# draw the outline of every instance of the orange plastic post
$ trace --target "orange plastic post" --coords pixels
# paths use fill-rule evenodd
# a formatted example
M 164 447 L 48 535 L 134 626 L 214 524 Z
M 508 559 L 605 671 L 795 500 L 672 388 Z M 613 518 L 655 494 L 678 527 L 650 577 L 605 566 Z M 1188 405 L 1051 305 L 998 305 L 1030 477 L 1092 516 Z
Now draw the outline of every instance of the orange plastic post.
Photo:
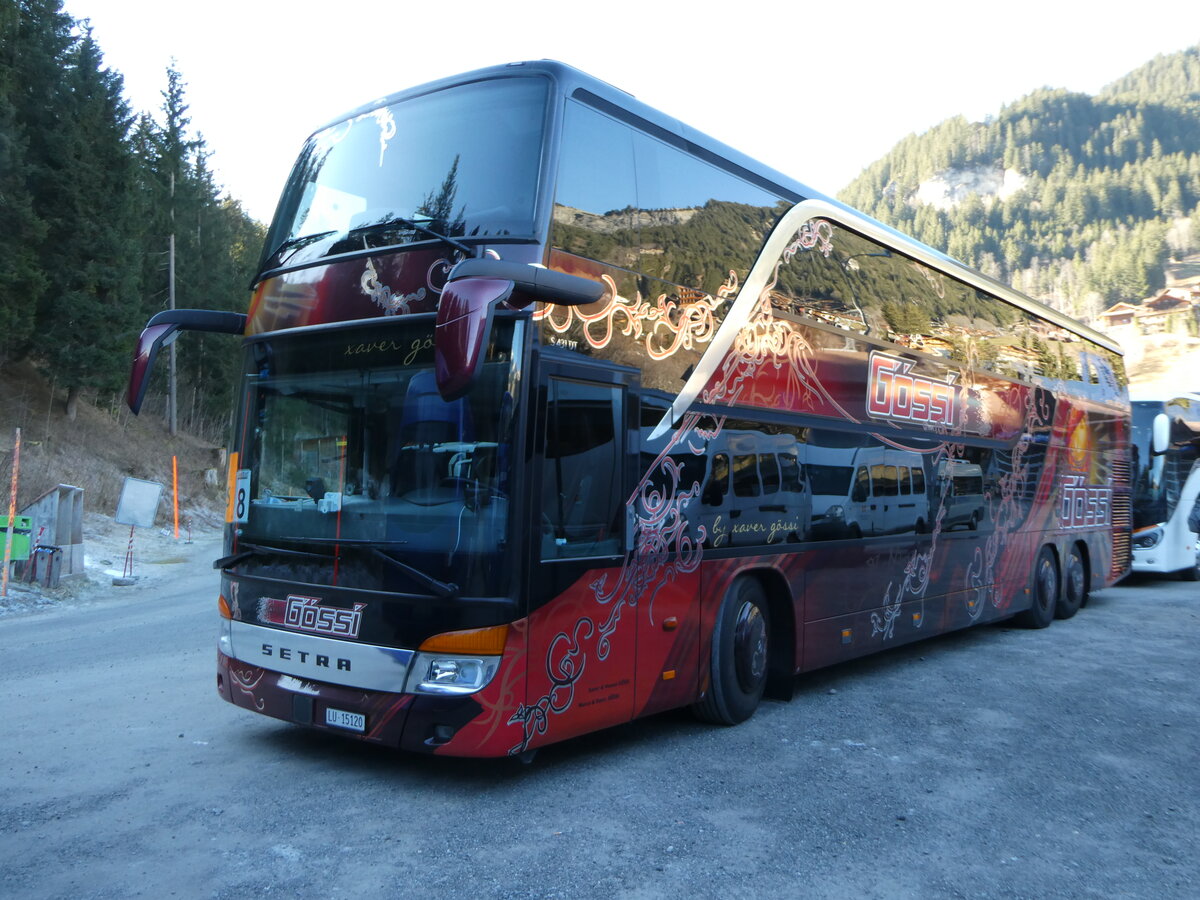
M 7 589 L 9 577 L 9 568 L 11 557 L 12 540 L 15 528 L 15 521 L 21 437 L 21 430 L 18 426 L 15 431 L 10 494 L 7 529 L 5 534 L 3 556 L 3 573 L 0 579 L 0 596 L 7 596 Z

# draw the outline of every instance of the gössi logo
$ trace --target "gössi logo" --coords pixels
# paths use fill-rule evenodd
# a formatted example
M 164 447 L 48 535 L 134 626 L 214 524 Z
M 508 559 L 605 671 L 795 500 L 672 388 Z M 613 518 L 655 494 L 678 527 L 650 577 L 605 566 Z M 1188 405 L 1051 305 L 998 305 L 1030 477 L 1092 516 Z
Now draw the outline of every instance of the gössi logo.
M 873 350 L 870 356 L 866 409 L 871 418 L 898 420 L 940 427 L 955 427 L 957 389 L 952 378 L 941 380 L 913 372 L 914 362 Z
M 297 631 L 346 638 L 358 638 L 361 627 L 362 614 L 365 604 L 357 603 L 351 609 L 321 606 L 321 598 L 296 595 L 290 595 L 283 601 L 273 598 L 263 598 L 260 618 L 264 621 Z

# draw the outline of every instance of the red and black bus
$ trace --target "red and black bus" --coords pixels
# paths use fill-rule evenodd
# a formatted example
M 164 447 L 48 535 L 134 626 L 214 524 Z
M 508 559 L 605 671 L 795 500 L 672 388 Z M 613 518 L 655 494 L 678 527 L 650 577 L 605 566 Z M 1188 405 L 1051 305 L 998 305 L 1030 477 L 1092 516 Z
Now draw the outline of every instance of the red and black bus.
M 220 579 L 219 694 L 257 713 L 408 750 L 466 756 L 526 755 L 541 746 L 668 709 L 692 706 L 703 719 L 734 725 L 752 715 L 762 696 L 788 698 L 800 673 L 966 626 L 1014 617 L 1035 628 L 1068 616 L 1130 567 L 1128 406 L 1119 347 L 1106 337 L 770 169 L 572 68 L 547 61 L 495 67 L 411 89 L 361 108 L 316 132 L 303 147 L 270 227 L 248 314 L 170 311 L 150 320 L 135 359 L 129 402 L 139 407 L 155 350 L 182 328 L 243 334 L 244 372 L 230 450 L 230 504 Z

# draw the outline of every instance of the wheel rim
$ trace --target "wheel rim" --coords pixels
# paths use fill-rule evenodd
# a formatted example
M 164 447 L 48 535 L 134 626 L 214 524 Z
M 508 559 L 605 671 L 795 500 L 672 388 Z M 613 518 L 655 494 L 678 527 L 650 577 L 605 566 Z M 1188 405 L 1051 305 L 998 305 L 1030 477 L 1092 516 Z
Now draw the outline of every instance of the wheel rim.
M 736 674 L 740 688 L 745 693 L 753 693 L 761 682 L 765 674 L 767 657 L 767 638 L 766 621 L 759 608 L 755 603 L 745 602 L 739 610 L 734 631 L 734 657 Z
M 1038 592 L 1038 600 L 1041 608 L 1045 611 L 1053 610 L 1056 602 L 1057 587 L 1053 562 L 1048 558 L 1044 557 L 1039 569 Z
M 1072 604 L 1081 604 L 1085 589 L 1085 576 L 1082 562 L 1077 555 L 1072 555 L 1069 565 L 1067 584 L 1067 599 Z

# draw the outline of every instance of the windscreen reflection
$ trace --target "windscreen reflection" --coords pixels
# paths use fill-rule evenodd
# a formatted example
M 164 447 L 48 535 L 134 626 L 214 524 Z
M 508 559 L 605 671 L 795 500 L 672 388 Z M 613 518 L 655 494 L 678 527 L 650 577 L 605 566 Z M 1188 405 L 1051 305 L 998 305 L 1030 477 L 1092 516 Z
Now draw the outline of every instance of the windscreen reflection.
M 478 383 L 466 397 L 446 403 L 436 389 L 428 316 L 413 324 L 407 320 L 319 330 L 308 334 L 260 340 L 249 344 L 247 386 L 238 482 L 247 499 L 234 514 L 241 544 L 307 550 L 378 560 L 380 552 L 433 578 L 465 585 L 487 569 L 499 569 L 509 527 L 510 452 L 518 377 L 511 350 L 520 323 L 498 318 Z

